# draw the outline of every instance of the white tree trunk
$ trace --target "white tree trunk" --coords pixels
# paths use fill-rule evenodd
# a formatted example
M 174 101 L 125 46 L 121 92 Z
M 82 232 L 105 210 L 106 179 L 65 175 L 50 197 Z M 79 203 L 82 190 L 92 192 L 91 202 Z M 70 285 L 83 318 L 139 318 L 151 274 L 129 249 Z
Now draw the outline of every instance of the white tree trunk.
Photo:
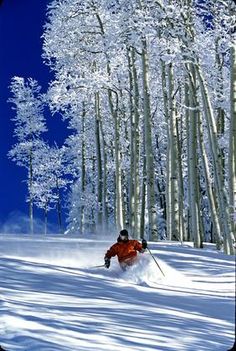
M 196 113 L 190 113 L 189 122 L 189 132 L 188 130 L 189 138 L 189 148 L 188 152 L 189 162 L 189 178 L 190 196 L 189 203 L 190 207 L 191 225 L 192 225 L 191 232 L 193 236 L 194 243 L 194 247 L 201 248 L 200 234 L 199 236 L 200 231 L 199 222 L 199 214 L 198 191 L 198 180 L 197 157 L 197 139 L 196 141 L 197 133 L 197 124 L 198 122 Z
M 230 218 L 232 230 L 234 234 L 234 238 L 236 241 L 236 44 L 234 41 L 234 45 L 231 48 L 231 79 L 230 98 L 231 102 L 230 117 L 230 124 L 229 147 L 228 166 L 229 186 L 229 208 Z
M 82 139 L 81 150 L 81 189 L 80 195 L 81 194 L 80 200 L 81 204 L 80 205 L 80 213 L 79 226 L 81 234 L 85 233 L 84 232 L 85 214 L 85 210 L 84 201 L 85 201 L 84 197 L 85 187 L 85 175 L 86 171 L 85 164 L 85 140 L 84 142 L 85 134 L 85 118 L 86 112 L 85 107 L 85 103 L 83 102 L 82 114 L 82 118 L 81 125 L 82 125 L 81 130 Z
M 179 219 L 178 196 L 178 167 L 177 160 L 178 156 L 177 147 L 177 139 L 176 118 L 176 114 L 173 95 L 174 95 L 174 83 L 173 70 L 173 66 L 170 62 L 167 67 L 168 85 L 168 92 L 169 114 L 169 152 L 168 157 L 170 158 L 168 162 L 169 166 L 169 172 L 170 176 L 169 181 L 170 182 L 169 187 L 170 194 L 169 197 L 169 211 L 168 211 L 170 219 L 169 221 L 170 229 L 169 227 L 170 232 L 169 237 L 174 240 L 179 240 Z
M 30 150 L 29 161 L 29 211 L 30 229 L 30 233 L 33 234 L 34 230 L 33 210 L 33 199 L 32 194 L 33 176 L 33 152 L 34 151 Z
M 139 120 L 139 93 L 138 80 L 136 66 L 135 49 L 130 47 L 128 56 L 129 68 L 130 90 L 130 114 L 131 122 L 130 145 L 130 203 L 129 210 L 130 208 L 129 218 L 131 234 L 136 238 L 139 238 L 140 234 L 140 178 L 139 174 L 140 152 L 140 143 Z
M 166 207 L 166 228 L 167 236 L 168 240 L 171 240 L 171 211 L 170 213 L 171 195 L 170 186 L 171 182 L 170 161 L 171 160 L 170 153 L 171 152 L 170 145 L 170 126 L 169 119 L 168 98 L 167 88 L 166 75 L 166 67 L 165 62 L 161 60 L 161 69 L 162 75 L 161 75 L 163 98 L 164 115 L 165 117 L 167 132 L 166 130 L 167 138 L 167 148 L 166 155 L 167 153 L 166 162 L 166 185 L 165 189 Z
M 222 101 L 224 97 L 224 88 L 223 71 L 222 73 L 223 67 L 222 60 L 220 57 L 218 50 L 219 50 L 218 45 L 219 47 L 219 38 L 217 38 L 216 43 L 216 57 L 217 75 L 217 79 L 216 96 L 218 101 Z M 217 122 L 216 120 L 217 128 L 217 133 L 218 137 L 223 137 L 225 132 L 225 112 L 223 108 L 221 107 L 217 107 Z M 224 153 L 223 148 L 220 150 L 221 154 L 221 158 L 220 158 L 222 163 L 221 167 L 222 167 L 223 176 L 225 176 L 225 157 Z M 222 187 L 225 186 L 223 182 Z
M 117 94 L 115 94 L 115 98 L 116 100 L 115 105 L 115 109 L 114 106 L 112 96 L 112 92 L 108 90 L 108 93 L 110 109 L 113 118 L 114 124 L 114 143 L 115 165 L 115 201 L 116 215 L 115 217 L 117 229 L 120 230 L 124 228 L 123 205 L 123 201 L 122 180 L 121 160 L 120 141 L 120 126 L 118 114 L 118 98 Z
M 102 163 L 101 152 L 100 131 L 100 123 L 101 119 L 100 112 L 100 102 L 99 93 L 95 93 L 95 109 L 96 113 L 95 124 L 95 131 L 96 147 L 96 151 L 97 173 L 97 202 L 98 206 L 97 215 L 96 231 L 100 232 L 102 227 L 103 213 L 103 193 L 102 195 L 103 187 L 103 182 Z
M 142 67 L 143 89 L 144 118 L 145 140 L 146 167 L 147 183 L 147 203 L 148 207 L 149 233 L 150 240 L 157 241 L 158 237 L 157 228 L 157 216 L 155 204 L 155 198 L 154 175 L 154 162 L 152 146 L 152 136 L 150 102 L 149 88 L 148 71 L 148 66 L 147 45 L 145 40 L 143 38 L 142 42 L 143 46 L 142 53 Z
M 186 227 L 184 217 L 184 182 L 183 178 L 182 155 L 182 145 L 180 133 L 179 121 L 177 119 L 176 123 L 177 141 L 177 148 L 178 160 L 177 158 L 178 164 L 178 175 L 179 179 L 178 184 L 179 189 L 178 190 L 178 199 L 179 207 L 178 205 L 179 213 L 179 221 L 178 219 L 179 225 L 179 239 L 181 243 L 187 238 L 186 233 Z
M 118 112 L 118 94 L 108 89 L 108 100 L 111 114 L 113 118 L 114 124 L 114 139 L 115 165 L 115 209 L 116 213 L 115 217 L 116 225 L 118 230 L 122 229 L 124 226 L 123 195 L 122 186 L 122 177 L 121 162 L 120 139 L 120 126 Z M 104 54 L 106 58 L 106 65 L 107 73 L 110 78 L 111 72 L 110 61 L 108 55 L 106 51 L 105 42 L 105 33 L 103 23 L 99 14 L 96 11 L 96 16 L 102 35 L 104 38 Z M 114 108 L 113 95 L 115 95 L 115 106 Z
M 199 195 L 198 163 L 198 151 L 197 134 L 199 119 L 198 105 L 196 99 L 196 92 L 195 73 L 192 66 L 186 66 L 189 74 L 189 82 L 187 91 L 188 95 L 188 103 L 187 108 L 189 108 L 188 115 L 188 129 L 187 133 L 188 143 L 188 159 L 189 193 L 189 199 L 190 221 L 190 231 L 194 242 L 194 246 L 198 248 L 202 247 L 201 236 L 200 216 Z
M 202 120 L 201 113 L 199 116 L 200 118 L 198 126 L 198 135 L 199 141 L 200 155 L 202 159 L 203 168 L 205 181 L 207 195 L 209 203 L 210 210 L 216 242 L 217 249 L 220 249 L 221 247 L 222 238 L 220 232 L 220 225 L 218 217 L 216 202 L 216 201 L 212 186 L 209 165 L 210 163 L 207 155 L 204 141 L 203 137 Z
M 200 86 L 203 104 L 204 112 L 207 122 L 209 141 L 209 145 L 211 150 L 215 177 L 216 183 L 215 187 L 218 199 L 221 228 L 223 230 L 224 242 L 224 249 L 226 253 L 230 254 L 234 254 L 233 241 L 234 240 L 233 235 L 232 228 L 230 224 L 229 208 L 229 204 L 226 192 L 224 188 L 222 188 L 223 180 L 222 169 L 221 154 L 218 147 L 217 142 L 217 130 L 212 108 L 204 77 L 198 64 L 195 67 Z
M 145 148 L 145 144 L 144 146 L 144 150 L 143 155 L 144 153 L 143 160 L 143 167 L 142 182 L 141 201 L 141 208 L 140 227 L 140 237 L 143 238 L 144 238 L 145 228 L 145 222 L 147 202 L 147 196 L 146 175 L 146 163 Z M 144 137 L 145 139 L 145 136 Z
M 57 209 L 58 223 L 59 233 L 62 233 L 62 219 L 61 202 L 60 191 L 58 183 L 58 178 L 56 181 L 57 198 L 57 206 L 56 204 Z
M 135 198 L 134 171 L 135 173 L 134 164 L 134 159 L 135 137 L 135 126 L 134 103 L 134 81 L 132 64 L 131 52 L 132 48 L 128 48 L 127 51 L 128 64 L 129 82 L 130 91 L 129 96 L 130 123 L 130 143 L 129 156 L 130 160 L 129 181 L 129 211 L 128 215 L 129 219 L 129 227 L 130 233 L 132 237 L 136 237 L 135 234 L 135 201 L 134 196 Z
M 44 211 L 44 233 L 46 236 L 47 232 L 48 218 L 48 207 L 47 202 L 45 202 Z
M 103 195 L 102 198 L 103 218 L 102 222 L 103 228 L 103 230 L 106 232 L 108 228 L 108 198 L 107 191 L 108 193 L 107 180 L 107 172 L 108 174 L 107 165 L 107 146 L 104 133 L 102 119 L 100 121 L 101 138 L 102 146 L 103 166 L 103 179 L 102 186 L 103 184 L 102 195 Z

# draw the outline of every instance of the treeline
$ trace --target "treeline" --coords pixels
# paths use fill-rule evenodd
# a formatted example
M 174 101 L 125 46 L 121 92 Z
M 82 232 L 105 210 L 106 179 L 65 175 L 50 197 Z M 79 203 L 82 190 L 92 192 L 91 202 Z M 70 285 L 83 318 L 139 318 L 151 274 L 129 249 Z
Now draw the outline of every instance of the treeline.
M 193 240 L 195 247 L 201 247 L 204 240 L 214 242 L 227 253 L 233 253 L 235 223 L 233 219 L 236 181 L 235 164 L 236 125 L 235 110 L 235 57 L 234 38 L 235 2 L 186 0 L 180 1 L 154 1 L 142 0 L 120 1 L 112 0 L 83 0 L 52 1 L 48 9 L 48 17 L 43 36 L 43 58 L 55 74 L 47 93 L 43 95 L 38 94 L 35 104 L 40 100 L 49 105 L 52 113 L 59 112 L 69 123 L 71 135 L 65 142 L 59 176 L 52 180 L 51 189 L 43 204 L 55 203 L 59 198 L 59 188 L 65 186 L 69 175 L 71 184 L 68 200 L 68 230 L 72 232 L 106 232 L 114 228 L 119 229 L 127 226 L 133 236 L 138 238 L 144 235 L 151 240 L 167 239 L 180 241 Z M 37 152 L 41 147 L 37 144 L 34 150 L 30 147 L 27 158 L 29 174 L 29 201 L 33 204 L 36 198 L 35 179 L 40 167 Z M 19 78 L 14 78 L 11 88 L 16 99 L 19 93 Z M 60 158 L 55 148 L 42 154 L 51 154 L 53 164 Z M 29 83 L 20 81 L 24 87 L 33 90 Z M 22 113 L 17 106 L 18 116 Z M 42 138 L 33 136 L 34 141 Z M 39 176 L 37 185 L 42 184 Z M 34 127 L 29 130 L 35 133 Z

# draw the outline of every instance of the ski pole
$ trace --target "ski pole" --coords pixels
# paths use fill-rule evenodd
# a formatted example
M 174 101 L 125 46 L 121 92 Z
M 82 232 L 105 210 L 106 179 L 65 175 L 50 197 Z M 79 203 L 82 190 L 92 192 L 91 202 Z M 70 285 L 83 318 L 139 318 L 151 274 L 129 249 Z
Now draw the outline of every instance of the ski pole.
M 105 264 L 101 265 L 89 267 L 92 269 L 95 268 L 101 268 L 105 266 Z
M 147 249 L 153 259 L 161 272 L 163 274 L 164 278 L 165 276 L 161 268 L 160 267 L 160 266 L 155 258 L 148 247 L 147 248 Z

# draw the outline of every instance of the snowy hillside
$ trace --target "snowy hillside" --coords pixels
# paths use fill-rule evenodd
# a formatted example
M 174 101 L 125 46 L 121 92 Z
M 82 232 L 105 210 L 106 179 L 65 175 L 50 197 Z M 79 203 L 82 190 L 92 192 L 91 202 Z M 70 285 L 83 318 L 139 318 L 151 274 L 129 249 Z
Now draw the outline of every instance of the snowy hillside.
M 122 273 L 114 258 L 110 269 L 92 267 L 103 263 L 104 253 L 112 243 L 111 239 L 100 241 L 70 238 L 42 237 L 20 237 L 1 235 L 0 240 L 1 251 L 0 290 L 0 345 L 8 351 L 125 351 L 188 351 L 192 350 L 203 351 L 225 351 L 232 347 L 234 340 L 234 282 L 234 258 L 215 251 L 213 246 L 209 245 L 203 250 L 196 250 L 189 245 L 170 242 L 150 243 L 150 247 L 165 275 L 164 277 L 148 252 L 140 256 L 140 264 L 128 272 Z

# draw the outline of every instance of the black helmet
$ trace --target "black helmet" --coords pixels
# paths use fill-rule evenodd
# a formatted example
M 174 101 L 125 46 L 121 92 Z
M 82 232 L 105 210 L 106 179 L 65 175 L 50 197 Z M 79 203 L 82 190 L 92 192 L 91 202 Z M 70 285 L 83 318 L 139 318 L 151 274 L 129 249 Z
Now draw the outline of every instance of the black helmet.
M 129 236 L 128 231 L 125 229 L 124 229 L 120 231 L 119 237 L 121 241 L 127 241 Z

